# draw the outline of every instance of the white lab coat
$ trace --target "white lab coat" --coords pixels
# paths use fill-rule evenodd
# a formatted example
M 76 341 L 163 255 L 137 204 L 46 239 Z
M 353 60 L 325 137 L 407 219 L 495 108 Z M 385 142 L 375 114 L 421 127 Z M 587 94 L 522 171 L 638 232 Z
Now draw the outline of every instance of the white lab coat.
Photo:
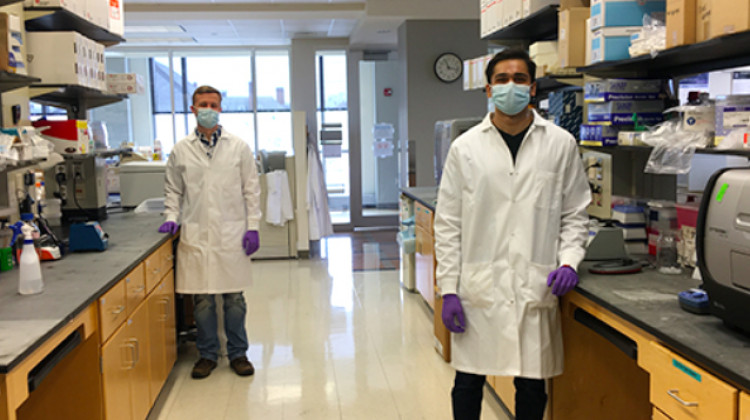
M 519 150 L 515 164 L 506 143 L 490 120 L 491 113 L 479 124 L 455 140 L 450 148 L 442 175 L 436 210 L 435 229 L 437 268 L 437 281 L 443 295 L 454 293 L 460 297 L 465 312 L 466 332 L 452 335 L 452 366 L 458 370 L 476 374 L 546 378 L 561 374 L 563 367 L 563 351 L 557 300 L 546 283 L 548 274 L 564 263 L 576 268 L 584 256 L 584 245 L 588 234 L 586 208 L 590 201 L 590 193 L 575 140 L 569 133 L 535 114 L 534 119 Z
M 247 230 L 258 230 L 261 217 L 259 178 L 251 150 L 246 143 L 239 138 L 222 130 L 222 134 L 214 148 L 212 159 L 207 156 L 206 149 L 194 132 L 176 144 L 168 160 L 165 177 L 165 213 L 167 220 L 181 223 L 181 233 L 177 256 L 176 281 L 176 292 L 188 294 L 211 294 L 239 292 L 251 284 L 251 258 L 245 255 L 243 248 L 243 236 Z
M 309 240 L 318 240 L 333 234 L 333 230 L 328 203 L 327 189 L 325 180 L 325 176 L 317 149 L 316 145 L 312 142 L 308 142 L 308 160 L 307 204 L 309 228 Z
M 282 226 L 294 218 L 291 195 L 289 184 L 288 173 L 284 170 L 275 170 L 265 174 L 266 188 L 267 192 L 266 203 L 266 222 L 272 225 Z

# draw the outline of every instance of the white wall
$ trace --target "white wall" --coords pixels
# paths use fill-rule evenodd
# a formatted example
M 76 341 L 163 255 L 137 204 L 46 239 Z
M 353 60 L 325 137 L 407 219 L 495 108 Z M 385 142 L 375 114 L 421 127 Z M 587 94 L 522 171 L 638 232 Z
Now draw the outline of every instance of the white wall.
M 436 184 L 434 173 L 434 126 L 436 121 L 447 119 L 482 116 L 486 113 L 487 105 L 486 95 L 480 90 L 464 91 L 461 79 L 449 84 L 444 83 L 437 79 L 433 70 L 433 63 L 441 53 L 448 52 L 457 53 L 462 60 L 477 57 L 487 53 L 487 43 L 478 37 L 479 21 L 475 20 L 408 20 L 399 29 L 399 43 L 398 47 L 399 69 L 402 78 L 399 88 L 404 94 L 399 104 L 400 126 L 400 136 L 415 142 L 416 150 L 410 152 L 416 153 L 416 186 L 431 186 Z

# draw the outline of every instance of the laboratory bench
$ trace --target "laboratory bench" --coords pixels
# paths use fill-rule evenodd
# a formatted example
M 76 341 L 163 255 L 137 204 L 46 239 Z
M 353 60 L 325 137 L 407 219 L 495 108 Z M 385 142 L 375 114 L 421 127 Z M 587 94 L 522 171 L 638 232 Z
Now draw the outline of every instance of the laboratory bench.
M 574 291 L 559 300 L 565 353 L 565 373 L 548 382 L 549 389 L 548 420 L 586 419 L 671 419 L 750 420 L 750 335 L 729 328 L 717 317 L 686 312 L 679 305 L 677 293 L 700 284 L 686 271 L 680 275 L 662 274 L 647 266 L 641 273 L 625 275 L 595 275 L 588 272 L 590 263 L 584 262 L 579 268 L 580 282 Z M 436 286 L 433 230 L 436 187 L 402 189 L 402 196 L 415 200 L 414 212 L 417 228 L 416 282 L 423 299 L 434 311 L 435 347 L 446 361 L 450 361 L 450 338 L 441 321 L 439 292 Z M 514 413 L 514 390 L 511 377 L 488 377 L 488 383 L 509 411 Z
M 55 418 L 108 419 L 145 419 L 168 376 L 176 359 L 176 339 L 173 268 L 174 258 L 172 237 L 157 232 L 163 216 L 123 213 L 111 215 L 100 225 L 109 236 L 108 249 L 102 252 L 71 253 L 58 261 L 41 263 L 45 290 L 41 294 L 24 296 L 17 294 L 19 270 L 0 273 L 0 420 Z

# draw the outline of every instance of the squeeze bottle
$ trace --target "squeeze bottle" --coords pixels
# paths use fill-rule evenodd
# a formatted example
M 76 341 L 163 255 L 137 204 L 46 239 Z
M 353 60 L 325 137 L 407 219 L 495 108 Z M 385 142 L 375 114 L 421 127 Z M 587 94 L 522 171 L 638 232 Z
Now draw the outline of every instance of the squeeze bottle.
M 43 289 L 43 283 L 39 257 L 35 249 L 33 236 L 34 228 L 25 222 L 21 228 L 24 238 L 24 243 L 20 259 L 19 294 L 26 295 L 41 293 Z

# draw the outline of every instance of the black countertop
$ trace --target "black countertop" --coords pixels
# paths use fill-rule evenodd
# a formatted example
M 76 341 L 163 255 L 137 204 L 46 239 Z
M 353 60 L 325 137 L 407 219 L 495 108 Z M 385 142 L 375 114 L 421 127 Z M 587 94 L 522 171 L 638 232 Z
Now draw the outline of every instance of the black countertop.
M 588 263 L 583 263 L 580 268 L 581 280 L 576 290 L 582 295 L 652 335 L 668 347 L 723 379 L 745 390 L 750 390 L 750 335 L 746 335 L 730 329 L 718 318 L 711 315 L 697 315 L 682 310 L 679 305 L 677 294 L 681 291 L 697 286 L 699 282 L 690 278 L 686 275 L 664 275 L 649 267 L 639 274 L 606 276 L 587 273 Z
M 431 187 L 416 187 L 402 188 L 401 191 L 403 194 L 412 199 L 421 203 L 430 209 L 434 211 L 436 206 L 438 191 L 438 186 L 433 186 Z
M 67 323 L 95 301 L 125 275 L 168 239 L 168 235 L 158 233 L 157 229 L 163 221 L 163 215 L 124 213 L 110 215 L 108 220 L 101 223 L 104 230 L 109 234 L 108 249 L 103 252 L 71 253 L 58 261 L 41 263 L 45 290 L 40 294 L 24 296 L 18 294 L 18 269 L 0 273 L 0 373 L 8 372 Z

